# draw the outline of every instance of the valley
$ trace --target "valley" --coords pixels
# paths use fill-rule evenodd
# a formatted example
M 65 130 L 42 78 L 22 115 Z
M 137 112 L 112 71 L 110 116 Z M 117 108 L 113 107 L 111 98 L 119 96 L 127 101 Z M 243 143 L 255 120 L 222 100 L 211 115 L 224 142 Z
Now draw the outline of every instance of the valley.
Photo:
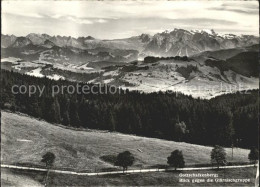
M 67 57 L 63 58 L 62 54 L 55 59 L 49 56 L 52 50 L 47 50 L 40 53 L 38 60 L 30 61 L 15 57 L 1 58 L 1 64 L 3 69 L 10 70 L 38 77 L 45 77 L 56 80 L 65 79 L 72 81 L 86 82 L 98 84 L 108 84 L 116 86 L 123 89 L 133 90 L 137 90 L 148 93 L 150 92 L 167 91 L 181 92 L 187 95 L 191 95 L 196 98 L 204 98 L 209 99 L 227 93 L 231 93 L 239 91 L 254 89 L 258 89 L 258 80 L 255 66 L 257 65 L 257 46 L 249 48 L 240 48 L 236 49 L 232 57 L 224 55 L 229 54 L 231 49 L 198 54 L 191 57 L 181 58 L 158 58 L 152 63 L 147 60 L 153 57 L 146 57 L 143 61 L 121 62 L 98 61 L 96 62 L 91 61 L 75 64 L 72 62 L 66 61 Z

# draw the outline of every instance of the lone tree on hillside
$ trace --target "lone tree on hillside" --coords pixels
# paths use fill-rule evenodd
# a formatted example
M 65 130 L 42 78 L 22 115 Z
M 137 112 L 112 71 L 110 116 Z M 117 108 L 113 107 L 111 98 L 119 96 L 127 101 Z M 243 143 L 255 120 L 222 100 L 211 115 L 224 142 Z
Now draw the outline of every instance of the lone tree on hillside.
M 248 156 L 248 160 L 249 159 L 251 163 L 256 164 L 256 163 L 259 158 L 259 152 L 257 148 L 253 147 L 253 149 L 252 147 Z
M 226 153 L 223 147 L 217 145 L 212 149 L 211 154 L 211 161 L 212 163 L 216 163 L 219 169 L 220 164 L 221 165 L 225 165 L 226 163 Z
M 46 168 L 51 168 L 53 165 L 55 159 L 55 155 L 51 152 L 47 152 L 46 154 L 42 156 L 42 158 L 41 162 L 44 162 L 46 164 Z
M 125 151 L 123 152 L 118 154 L 115 164 L 115 166 L 121 166 L 123 169 L 123 173 L 126 169 L 127 170 L 128 167 L 133 165 L 134 161 L 135 160 L 133 155 L 129 151 Z
M 182 151 L 176 150 L 174 151 L 173 151 L 169 157 L 166 159 L 168 159 L 167 163 L 171 166 L 175 168 L 175 170 L 178 168 L 183 168 L 185 166 L 185 162 L 183 156 Z
M 46 166 L 47 170 L 47 172 L 45 180 L 45 186 L 47 186 L 49 171 L 49 170 L 53 165 L 55 159 L 55 155 L 51 152 L 48 152 L 42 156 L 42 158 L 41 162 L 44 162 Z

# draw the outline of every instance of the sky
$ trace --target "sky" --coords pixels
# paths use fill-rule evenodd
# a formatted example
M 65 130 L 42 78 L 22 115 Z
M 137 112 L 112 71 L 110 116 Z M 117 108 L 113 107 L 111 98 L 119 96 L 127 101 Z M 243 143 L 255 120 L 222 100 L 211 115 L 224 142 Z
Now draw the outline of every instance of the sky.
M 259 35 L 259 6 L 258 1 L 143 1 L 54 1 L 20 1 L 4 0 L 2 3 L 2 34 L 13 34 L 17 36 L 25 36 L 30 33 L 34 33 L 77 37 L 84 36 L 91 36 L 101 39 L 114 39 L 125 38 L 142 34 L 142 33 L 153 34 L 167 30 L 172 30 L 175 28 L 180 28 L 188 30 L 197 29 L 213 29 L 218 33 L 223 34 L 230 33 L 239 35 L 246 34 Z

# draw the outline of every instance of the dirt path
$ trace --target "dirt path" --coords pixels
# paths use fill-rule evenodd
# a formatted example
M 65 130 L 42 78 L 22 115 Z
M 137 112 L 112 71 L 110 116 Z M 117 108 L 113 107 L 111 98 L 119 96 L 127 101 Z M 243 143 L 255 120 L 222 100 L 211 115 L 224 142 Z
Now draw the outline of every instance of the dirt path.
M 89 173 L 84 173 L 72 171 L 53 170 L 50 170 L 50 172 L 68 174 L 86 176 L 105 175 L 117 174 L 128 173 L 140 173 L 153 172 L 157 172 L 172 171 L 176 169 L 162 169 L 156 168 L 154 169 L 144 169 L 130 170 L 124 171 L 126 172 L 120 171 L 105 172 Z M 1 165 L 1 168 L 9 168 L 27 170 L 42 171 L 46 171 L 46 169 L 40 168 L 25 167 L 21 166 L 7 165 Z M 219 169 L 217 168 L 219 167 L 199 167 L 197 168 L 177 168 L 177 171 L 183 171 L 200 170 L 206 170 Z M 253 165 L 240 165 L 236 166 L 220 166 L 219 168 L 223 169 L 239 168 L 254 167 L 256 167 Z

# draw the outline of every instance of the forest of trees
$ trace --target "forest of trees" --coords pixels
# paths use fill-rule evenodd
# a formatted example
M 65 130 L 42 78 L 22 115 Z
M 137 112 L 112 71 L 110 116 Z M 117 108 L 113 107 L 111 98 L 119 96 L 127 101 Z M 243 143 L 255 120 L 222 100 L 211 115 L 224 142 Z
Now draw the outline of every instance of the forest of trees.
M 252 90 L 250 94 L 233 94 L 223 95 L 210 100 L 196 99 L 180 94 L 159 92 L 157 93 L 140 93 L 136 91 L 127 92 L 122 94 L 59 94 L 52 98 L 51 89 L 52 85 L 75 85 L 78 83 L 62 80 L 56 81 L 45 78 L 37 78 L 13 72 L 1 70 L 1 108 L 24 113 L 54 123 L 60 123 L 67 126 L 107 130 L 150 137 L 162 138 L 170 140 L 190 142 L 194 144 L 232 146 L 247 147 L 258 146 L 258 90 Z M 41 87 L 45 85 L 46 89 L 42 96 L 35 94 L 30 97 L 26 94 L 12 94 L 11 89 L 13 85 L 36 85 Z

